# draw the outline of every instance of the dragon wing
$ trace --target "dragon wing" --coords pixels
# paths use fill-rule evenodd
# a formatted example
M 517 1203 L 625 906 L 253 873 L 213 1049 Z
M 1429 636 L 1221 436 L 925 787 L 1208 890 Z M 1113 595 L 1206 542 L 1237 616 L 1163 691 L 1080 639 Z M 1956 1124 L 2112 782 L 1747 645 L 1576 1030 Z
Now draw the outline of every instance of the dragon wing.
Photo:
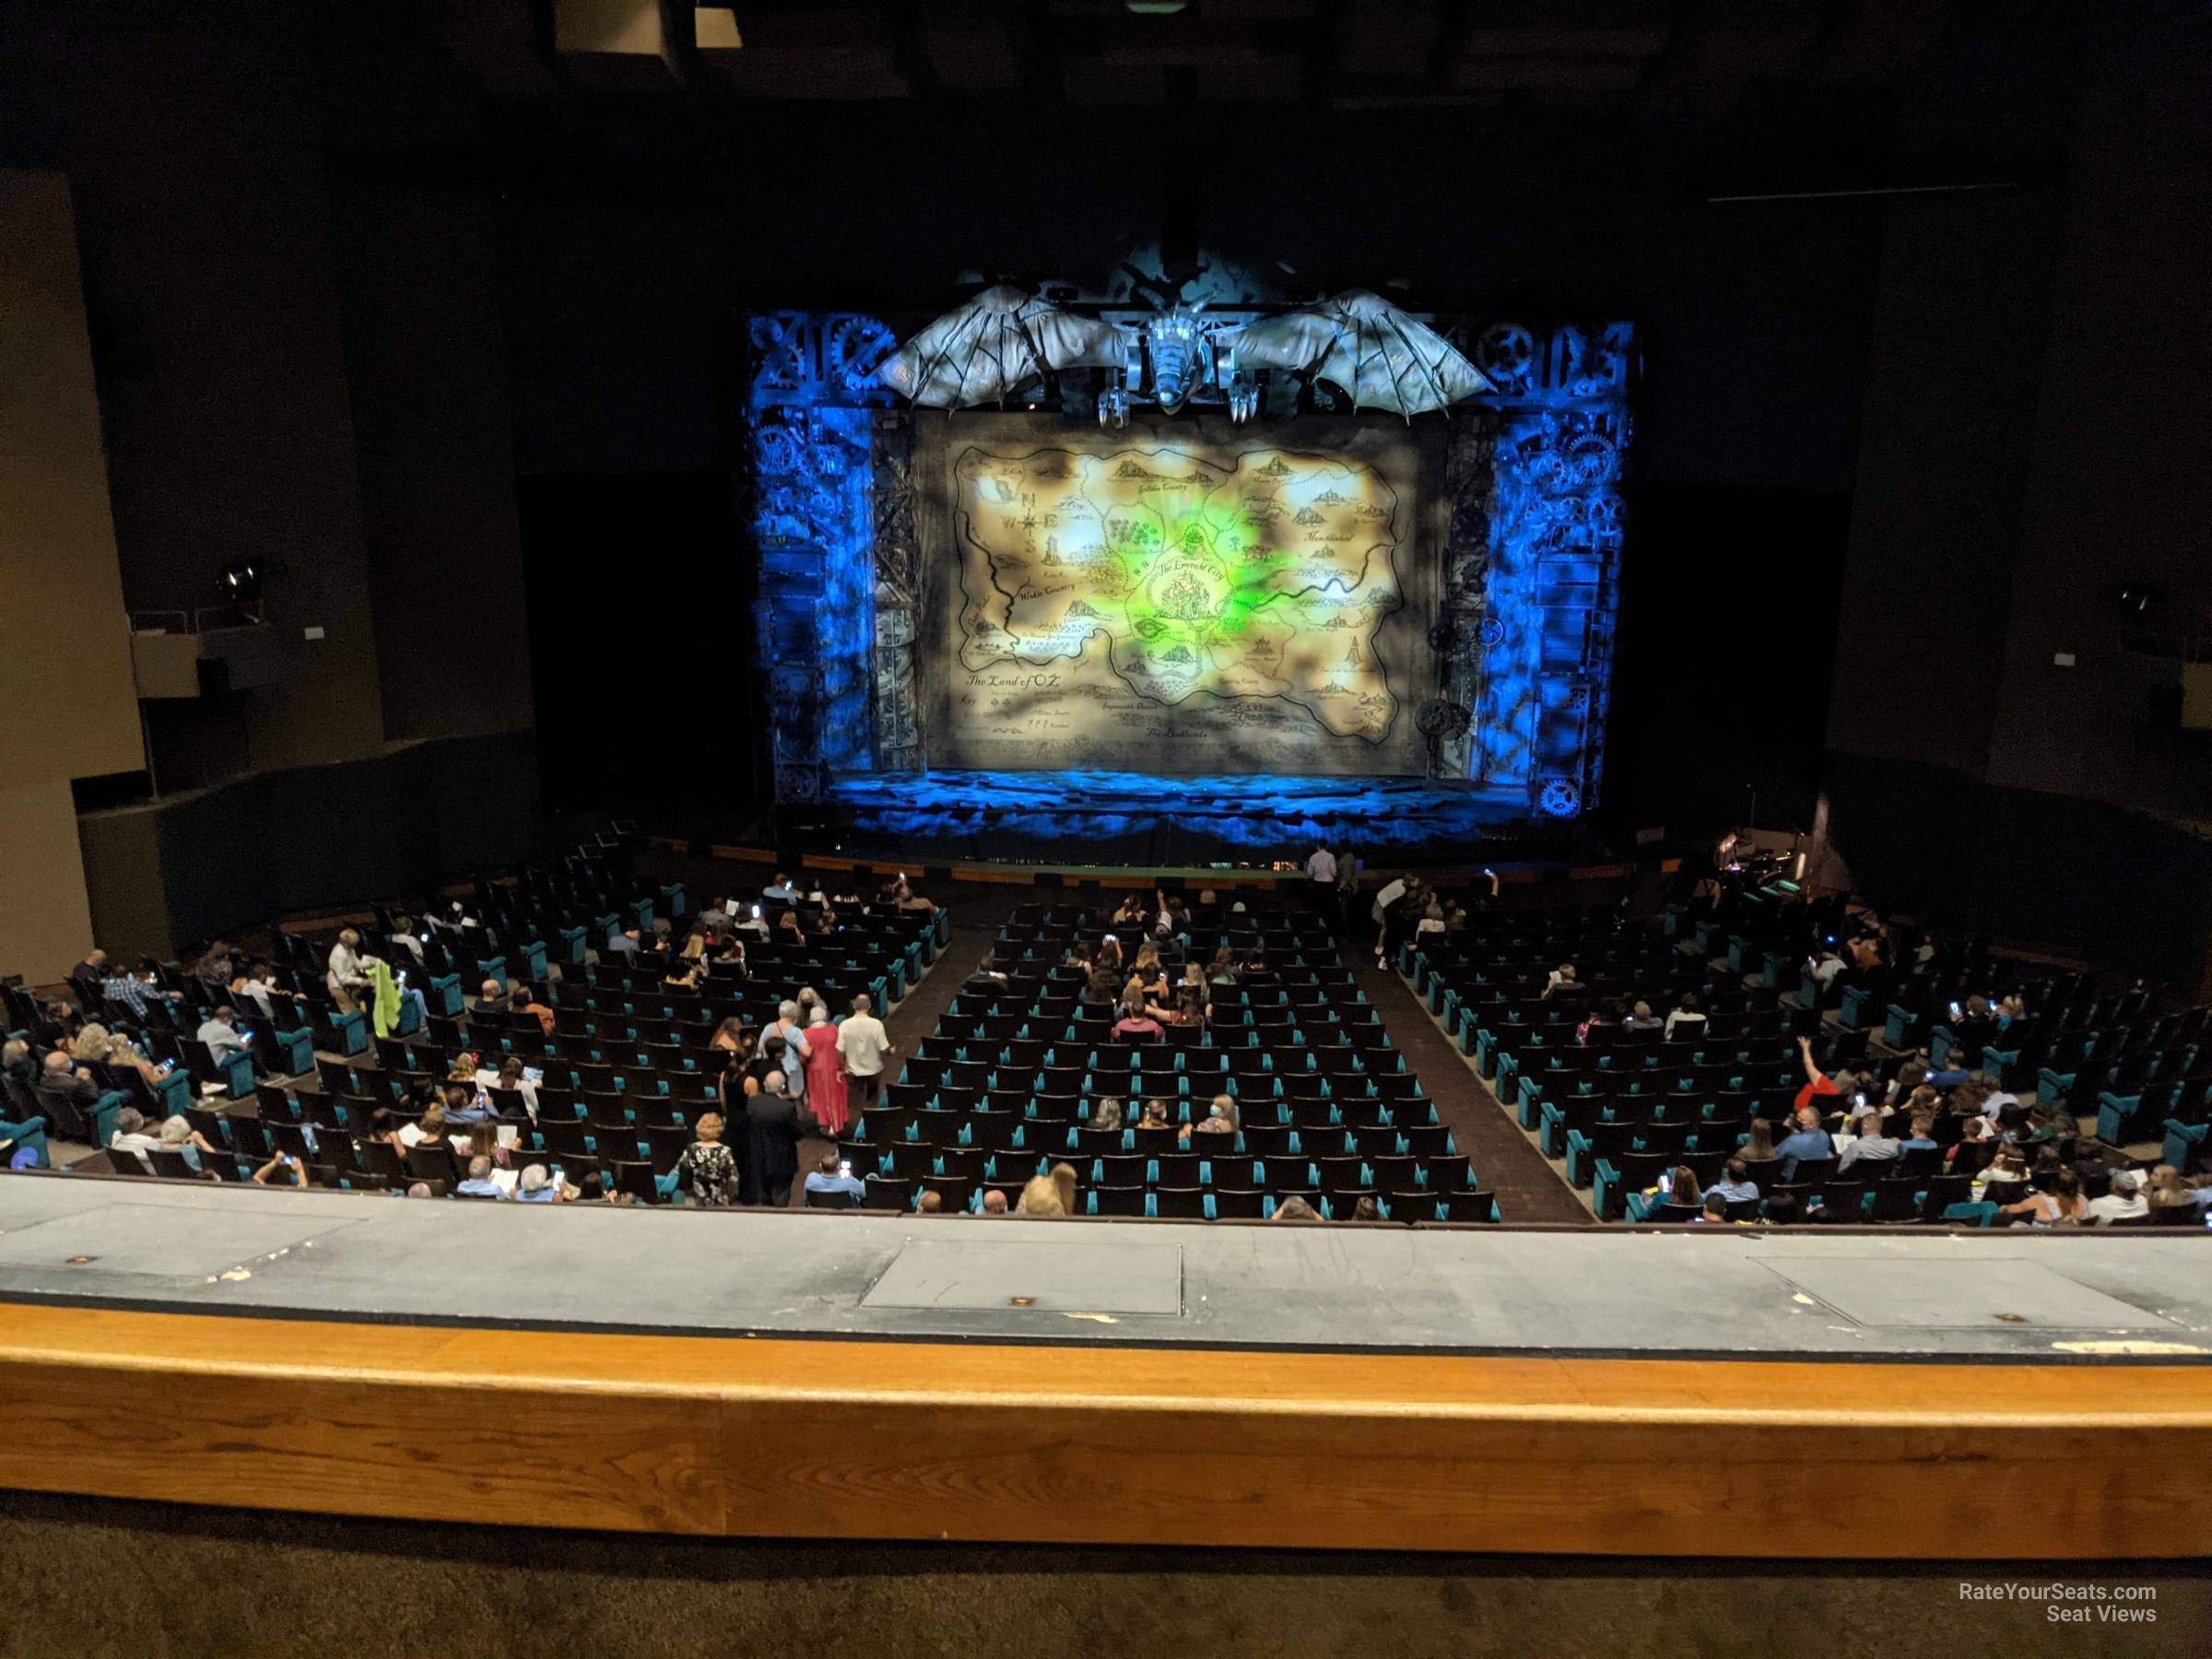
M 1295 312 L 1250 324 L 1234 336 L 1231 349 L 1236 366 L 1312 371 L 1347 392 L 1356 408 L 1379 408 L 1406 416 L 1445 406 L 1492 388 L 1485 377 L 1441 335 L 1406 312 L 1372 293 L 1356 288 Z
M 888 359 L 877 372 L 883 382 L 920 406 L 955 408 L 1004 400 L 1026 385 L 1041 381 L 1047 371 L 1077 366 L 1115 367 L 1124 362 L 1127 346 L 1125 330 L 1101 320 L 1081 317 L 1009 285 L 991 288 L 926 326 Z

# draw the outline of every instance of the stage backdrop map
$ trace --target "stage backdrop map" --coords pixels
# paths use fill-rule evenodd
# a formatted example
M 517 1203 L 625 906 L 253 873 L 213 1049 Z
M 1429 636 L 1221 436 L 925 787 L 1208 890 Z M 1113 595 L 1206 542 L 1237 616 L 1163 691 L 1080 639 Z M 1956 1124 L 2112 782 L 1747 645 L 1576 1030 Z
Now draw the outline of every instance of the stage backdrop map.
M 934 765 L 1003 770 L 1115 769 L 1155 772 L 1411 773 L 1424 769 L 1413 715 L 1424 695 L 1422 631 L 1434 546 L 1420 511 L 1424 447 L 1403 428 L 1349 420 L 1255 429 L 1188 422 L 1109 433 L 1053 421 L 971 417 L 936 424 L 943 481 L 930 566 L 940 574 L 928 742 Z

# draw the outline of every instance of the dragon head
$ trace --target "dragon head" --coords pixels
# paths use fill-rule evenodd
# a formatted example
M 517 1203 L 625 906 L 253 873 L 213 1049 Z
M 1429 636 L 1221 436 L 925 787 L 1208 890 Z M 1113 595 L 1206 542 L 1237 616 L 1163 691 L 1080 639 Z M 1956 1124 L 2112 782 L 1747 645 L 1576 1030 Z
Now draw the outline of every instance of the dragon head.
M 1176 414 L 1207 375 L 1207 340 L 1197 315 L 1204 308 L 1204 300 L 1187 308 L 1178 304 L 1166 308 L 1146 328 L 1146 346 L 1149 361 L 1151 387 L 1159 407 L 1167 414 Z

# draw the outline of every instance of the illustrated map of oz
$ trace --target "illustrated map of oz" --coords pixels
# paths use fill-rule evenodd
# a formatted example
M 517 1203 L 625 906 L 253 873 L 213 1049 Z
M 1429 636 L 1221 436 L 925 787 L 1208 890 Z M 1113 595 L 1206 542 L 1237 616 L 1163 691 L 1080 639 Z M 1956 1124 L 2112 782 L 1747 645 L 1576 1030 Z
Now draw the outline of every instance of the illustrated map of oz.
M 1338 456 L 1211 446 L 965 450 L 953 462 L 953 524 L 960 556 L 949 735 L 963 763 L 1032 768 L 1102 765 L 1170 771 L 1255 769 L 1370 770 L 1399 723 L 1399 703 L 1378 652 L 1378 631 L 1402 603 L 1394 560 L 1399 531 L 1397 493 L 1373 465 Z

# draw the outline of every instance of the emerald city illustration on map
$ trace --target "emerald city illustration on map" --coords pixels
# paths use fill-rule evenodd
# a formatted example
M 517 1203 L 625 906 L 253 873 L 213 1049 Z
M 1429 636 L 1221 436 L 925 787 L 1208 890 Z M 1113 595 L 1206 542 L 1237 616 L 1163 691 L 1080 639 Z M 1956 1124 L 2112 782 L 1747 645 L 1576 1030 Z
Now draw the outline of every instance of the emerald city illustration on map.
M 1135 764 L 1174 771 L 1179 747 L 1218 743 L 1227 731 L 1253 767 L 1313 764 L 1320 751 L 1341 751 L 1332 770 L 1357 768 L 1399 727 L 1399 700 L 1378 653 L 1377 633 L 1402 603 L 1394 559 L 1400 534 L 1397 493 L 1374 466 L 1360 461 L 1254 445 L 968 448 L 953 455 L 953 527 L 959 556 L 953 639 L 952 737 L 964 764 L 1025 767 Z

